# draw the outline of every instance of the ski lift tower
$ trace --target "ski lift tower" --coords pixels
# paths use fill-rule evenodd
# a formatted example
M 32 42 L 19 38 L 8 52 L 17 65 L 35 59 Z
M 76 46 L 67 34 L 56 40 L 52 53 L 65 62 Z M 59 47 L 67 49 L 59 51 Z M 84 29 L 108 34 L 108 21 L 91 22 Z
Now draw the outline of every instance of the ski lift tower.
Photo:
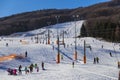
M 74 56 L 74 60 L 77 60 L 77 41 L 76 28 L 76 22 L 79 17 L 79 15 L 73 15 L 74 20 L 75 24 L 75 49 Z
M 59 36 L 58 27 L 57 30 L 57 41 L 56 42 L 58 46 L 58 51 L 56 63 L 60 63 L 60 57 L 59 44 Z M 60 17 L 60 16 L 55 16 L 55 17 L 57 21 L 57 25 Z
M 48 44 L 50 44 L 50 35 L 49 26 L 48 29 Z M 48 26 L 52 23 L 51 22 L 47 22 Z

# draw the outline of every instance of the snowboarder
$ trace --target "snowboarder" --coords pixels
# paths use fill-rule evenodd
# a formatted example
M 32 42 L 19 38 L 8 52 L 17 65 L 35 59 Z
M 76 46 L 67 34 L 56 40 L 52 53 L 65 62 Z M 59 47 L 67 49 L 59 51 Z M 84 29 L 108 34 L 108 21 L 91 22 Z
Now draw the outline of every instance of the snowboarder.
M 96 59 L 97 63 L 99 63 L 99 58 L 97 56 Z
M 18 71 L 19 69 L 19 74 L 22 74 L 22 69 L 21 71 L 22 67 L 20 64 Z
M 42 69 L 42 70 L 46 70 L 44 68 L 44 62 L 41 63 Z

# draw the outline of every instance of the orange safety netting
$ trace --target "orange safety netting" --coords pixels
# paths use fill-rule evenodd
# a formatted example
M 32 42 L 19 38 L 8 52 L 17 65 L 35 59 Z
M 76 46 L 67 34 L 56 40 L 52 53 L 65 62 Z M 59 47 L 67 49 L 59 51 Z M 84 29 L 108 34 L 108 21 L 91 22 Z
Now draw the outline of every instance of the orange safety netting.
M 7 60 L 11 60 L 15 58 L 16 58 L 17 55 L 15 54 L 11 54 L 7 56 L 1 56 L 0 58 L 0 62 L 6 61 Z

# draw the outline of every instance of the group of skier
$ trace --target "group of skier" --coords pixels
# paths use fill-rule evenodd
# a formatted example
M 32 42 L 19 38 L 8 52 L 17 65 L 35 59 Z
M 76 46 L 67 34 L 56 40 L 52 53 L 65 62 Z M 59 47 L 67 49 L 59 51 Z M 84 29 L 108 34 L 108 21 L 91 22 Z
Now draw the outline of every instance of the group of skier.
M 36 71 L 39 72 L 39 68 L 37 64 L 29 64 L 31 65 L 27 67 L 26 65 L 24 69 L 22 67 L 22 65 L 19 65 L 18 70 L 18 74 L 21 75 L 23 70 L 24 71 L 25 71 L 25 74 L 32 73 L 34 68 L 35 68 Z M 13 69 L 9 68 L 7 69 L 8 75 L 17 75 L 17 69 Z M 41 63 L 42 70 L 45 70 L 44 66 L 44 62 Z

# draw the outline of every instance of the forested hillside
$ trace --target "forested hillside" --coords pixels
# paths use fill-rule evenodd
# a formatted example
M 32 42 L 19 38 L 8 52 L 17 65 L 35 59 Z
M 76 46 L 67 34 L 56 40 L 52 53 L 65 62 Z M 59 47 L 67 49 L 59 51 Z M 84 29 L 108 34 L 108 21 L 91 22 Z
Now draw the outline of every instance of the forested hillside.
M 73 15 L 78 15 L 80 16 L 76 19 L 79 20 L 86 20 L 86 24 L 83 26 L 85 26 L 84 30 L 86 30 L 86 33 L 84 33 L 84 31 L 80 31 L 83 32 L 81 36 L 90 36 L 103 38 L 107 40 L 114 41 L 119 41 L 119 36 L 117 39 L 117 34 L 118 36 L 120 29 L 119 31 L 120 21 L 120 1 L 118 0 L 112 0 L 112 1 L 101 3 L 96 4 L 91 6 L 85 7 L 81 7 L 74 9 L 49 9 L 41 10 L 19 14 L 14 15 L 2 18 L 0 18 L 0 35 L 8 35 L 17 32 L 22 32 L 31 30 L 40 28 L 48 25 L 52 25 L 57 23 L 57 19 L 58 19 L 58 23 L 60 23 L 72 21 L 76 20 L 74 16 L 73 18 Z M 59 18 L 55 19 L 57 18 L 54 16 L 59 16 Z M 86 35 L 83 35 L 84 34 Z

